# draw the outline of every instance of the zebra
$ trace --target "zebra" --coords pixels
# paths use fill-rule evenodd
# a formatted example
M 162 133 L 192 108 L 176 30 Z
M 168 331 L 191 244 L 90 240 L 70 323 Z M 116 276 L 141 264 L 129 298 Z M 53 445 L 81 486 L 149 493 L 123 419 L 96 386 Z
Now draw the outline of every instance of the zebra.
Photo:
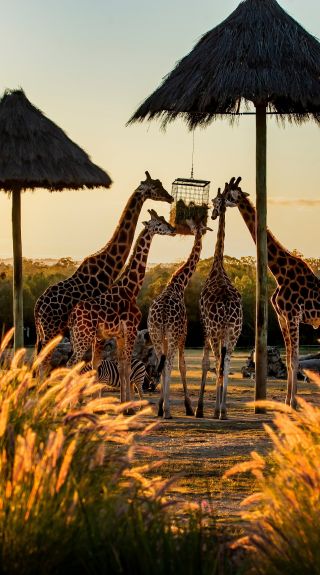
M 111 387 L 120 388 L 120 378 L 118 365 L 116 362 L 109 360 L 103 360 L 97 369 L 97 378 L 99 382 Z M 146 374 L 146 369 L 144 363 L 139 360 L 133 359 L 131 363 L 130 381 L 138 392 L 140 401 L 143 397 L 142 392 L 142 387 Z M 91 364 L 87 364 L 80 373 L 84 373 L 92 370 Z
M 144 363 L 137 359 L 133 359 L 131 363 L 130 381 L 138 392 L 139 398 L 141 401 L 143 398 L 143 389 L 144 385 L 148 384 L 148 389 L 154 390 L 159 382 L 161 373 L 163 369 L 166 356 L 162 355 L 158 367 L 155 373 L 151 375 L 148 372 Z M 103 360 L 97 370 L 98 381 L 111 387 L 120 388 L 120 378 L 119 374 L 118 363 L 110 360 Z M 87 364 L 81 371 L 83 373 L 93 370 L 91 364 Z

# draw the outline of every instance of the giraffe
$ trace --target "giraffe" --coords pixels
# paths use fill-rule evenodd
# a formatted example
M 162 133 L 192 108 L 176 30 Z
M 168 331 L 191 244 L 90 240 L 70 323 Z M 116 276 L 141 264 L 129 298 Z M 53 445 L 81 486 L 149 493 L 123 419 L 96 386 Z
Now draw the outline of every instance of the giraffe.
M 202 237 L 208 228 L 204 224 L 197 225 L 189 219 L 188 224 L 195 236 L 192 250 L 187 261 L 176 270 L 163 291 L 153 302 L 149 308 L 148 321 L 148 328 L 158 361 L 164 353 L 166 358 L 162 376 L 162 382 L 158 412 L 158 416 L 162 416 L 167 419 L 171 418 L 170 409 L 170 379 L 173 361 L 177 350 L 179 354 L 179 369 L 183 386 L 186 415 L 194 415 L 187 389 L 186 374 L 186 367 L 184 353 L 185 342 L 187 333 L 187 317 L 184 296 L 185 290 L 199 260 L 202 246 Z
M 117 359 L 119 367 L 120 387 L 120 402 L 131 401 L 130 378 L 130 370 L 132 353 L 141 317 L 141 312 L 136 302 L 145 274 L 147 260 L 152 240 L 155 234 L 175 236 L 175 229 L 153 210 L 148 210 L 151 216 L 149 222 L 143 222 L 144 228 L 137 238 L 131 257 L 127 265 L 115 283 L 103 294 L 96 298 L 87 299 L 77 303 L 70 314 L 68 322 L 73 350 L 73 354 L 68 363 L 69 366 L 79 362 L 88 348 L 92 347 L 92 365 L 94 369 L 98 368 L 101 362 L 101 353 L 104 340 L 114 336 L 117 344 Z
M 103 294 L 119 275 L 125 263 L 130 251 L 139 215 L 143 205 L 147 199 L 172 203 L 174 199 L 163 187 L 159 180 L 153 180 L 146 171 L 146 180 L 142 181 L 129 199 L 123 211 L 118 224 L 109 242 L 101 249 L 92 255 L 86 257 L 72 276 L 49 287 L 45 291 L 38 299 L 35 306 L 35 321 L 37 336 L 36 352 L 39 353 L 41 348 L 58 334 L 64 335 L 67 329 L 68 317 L 72 309 L 78 302 L 91 297 L 95 298 Z
M 287 390 L 285 403 L 296 409 L 297 374 L 299 359 L 299 323 L 311 324 L 316 330 L 320 324 L 320 281 L 311 268 L 302 258 L 295 255 L 286 249 L 282 245 L 268 229 L 267 231 L 268 266 L 276 281 L 277 287 L 271 298 L 271 302 L 275 310 L 283 337 L 286 351 L 287 377 Z M 256 212 L 254 206 L 248 198 L 249 194 L 242 191 L 239 185 L 241 178 L 236 181 L 225 193 L 228 206 L 237 206 L 245 222 L 254 241 L 256 241 Z
M 213 261 L 211 269 L 203 287 L 200 297 L 200 314 L 204 329 L 204 347 L 202 365 L 202 377 L 198 403 L 196 411 L 196 417 L 203 417 L 204 413 L 203 406 L 206 380 L 209 367 L 209 357 L 210 347 L 214 354 L 216 365 L 216 400 L 214 414 L 214 418 L 227 419 L 227 410 L 226 401 L 229 371 L 231 356 L 241 331 L 243 318 L 241 299 L 240 293 L 233 285 L 225 271 L 223 263 L 225 230 L 225 223 L 226 201 L 219 188 L 217 197 L 213 201 L 212 219 L 219 217 L 219 224 Z M 224 184 L 226 191 L 233 182 Z

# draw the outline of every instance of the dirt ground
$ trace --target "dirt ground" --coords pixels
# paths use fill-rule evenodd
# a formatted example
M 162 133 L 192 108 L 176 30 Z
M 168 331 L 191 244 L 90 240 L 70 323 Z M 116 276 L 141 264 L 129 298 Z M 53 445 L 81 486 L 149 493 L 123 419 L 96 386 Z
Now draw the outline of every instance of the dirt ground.
M 163 477 L 170 478 L 178 474 L 180 480 L 171 489 L 175 496 L 191 501 L 203 499 L 209 500 L 215 508 L 220 521 L 232 521 L 236 516 L 241 500 L 254 491 L 254 484 L 250 474 L 242 475 L 226 480 L 222 479 L 224 472 L 236 463 L 247 460 L 253 450 L 264 454 L 271 445 L 264 428 L 265 423 L 272 423 L 272 413 L 255 415 L 252 407 L 247 404 L 254 399 L 254 380 L 243 379 L 240 370 L 244 364 L 248 354 L 238 352 L 232 360 L 228 391 L 228 421 L 213 420 L 215 387 L 214 376 L 210 373 L 205 396 L 205 418 L 185 417 L 184 409 L 182 387 L 176 365 L 172 375 L 171 396 L 171 413 L 174 419 L 168 420 L 158 419 L 156 415 L 159 392 L 145 395 L 152 406 L 155 414 L 150 420 L 158 420 L 158 426 L 143 439 L 143 444 L 151 446 L 157 451 L 159 458 L 163 461 L 158 471 Z M 186 350 L 186 357 L 188 372 L 188 385 L 193 406 L 196 407 L 201 375 L 201 350 Z M 285 401 L 286 381 L 271 379 L 268 382 L 268 400 Z M 320 404 L 320 391 L 313 383 L 298 382 L 299 395 L 313 403 Z

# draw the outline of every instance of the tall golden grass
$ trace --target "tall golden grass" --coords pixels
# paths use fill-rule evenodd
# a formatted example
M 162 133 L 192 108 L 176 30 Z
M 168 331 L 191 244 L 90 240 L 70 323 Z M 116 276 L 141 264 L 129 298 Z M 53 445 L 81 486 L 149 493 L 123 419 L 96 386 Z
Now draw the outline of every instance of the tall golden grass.
M 129 404 L 120 404 L 116 398 L 97 397 L 101 385 L 96 383 L 93 372 L 81 373 L 81 364 L 71 369 L 58 369 L 42 379 L 33 376 L 56 344 L 56 339 L 45 348 L 30 367 L 25 360 L 25 350 L 20 350 L 8 365 L 3 365 L 0 374 L 0 572 L 21 575 L 28 574 L 116 573 L 149 574 L 194 573 L 197 565 L 201 565 L 202 573 L 209 573 L 217 552 L 217 545 L 208 548 L 209 539 L 213 536 L 212 523 L 198 505 L 194 508 L 180 506 L 167 495 L 169 483 L 150 470 L 161 463 L 155 459 L 152 465 L 144 464 L 142 458 L 144 450 L 139 445 L 139 437 L 147 433 L 154 424 L 146 423 L 150 411 L 146 404 L 131 417 L 123 415 Z M 11 331 L 0 344 L 2 357 L 12 335 Z M 182 556 L 187 562 L 187 567 L 183 567 Z
M 257 492 L 243 501 L 241 513 L 245 535 L 234 544 L 248 552 L 249 565 L 246 572 L 255 574 L 288 575 L 320 574 L 320 410 L 298 397 L 298 411 L 293 411 L 284 405 L 268 402 L 260 402 L 267 408 L 277 411 L 272 426 L 265 425 L 266 430 L 272 441 L 272 449 L 266 456 L 253 452 L 250 460 L 235 466 L 225 474 L 225 478 L 240 473 L 252 473 L 256 480 Z M 320 385 L 320 377 L 310 373 L 309 377 Z

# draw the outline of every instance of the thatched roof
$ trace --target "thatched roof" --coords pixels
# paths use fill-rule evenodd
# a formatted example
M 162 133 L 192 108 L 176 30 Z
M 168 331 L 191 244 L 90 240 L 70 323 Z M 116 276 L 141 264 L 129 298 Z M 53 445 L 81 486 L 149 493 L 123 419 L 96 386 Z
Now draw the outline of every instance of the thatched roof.
M 16 189 L 22 189 L 40 187 L 51 190 L 74 189 L 85 187 L 90 188 L 102 186 L 108 188 L 111 184 L 111 180 L 107 173 L 91 162 L 90 158 L 78 145 L 71 141 L 61 129 L 30 103 L 22 90 L 7 91 L 0 102 L 0 188 L 9 191 Z
M 190 127 L 210 122 L 216 115 L 239 112 L 241 101 L 258 103 L 265 100 L 268 104 L 268 110 L 280 114 L 289 114 L 289 118 L 299 122 L 307 119 L 311 115 L 315 120 L 320 121 L 320 44 L 317 39 L 308 33 L 273 0 L 244 0 L 230 16 L 219 25 L 204 35 L 191 52 L 179 62 L 171 73 L 166 77 L 161 85 L 138 109 L 128 123 L 146 119 L 161 118 L 164 124 L 179 115 L 184 117 Z

